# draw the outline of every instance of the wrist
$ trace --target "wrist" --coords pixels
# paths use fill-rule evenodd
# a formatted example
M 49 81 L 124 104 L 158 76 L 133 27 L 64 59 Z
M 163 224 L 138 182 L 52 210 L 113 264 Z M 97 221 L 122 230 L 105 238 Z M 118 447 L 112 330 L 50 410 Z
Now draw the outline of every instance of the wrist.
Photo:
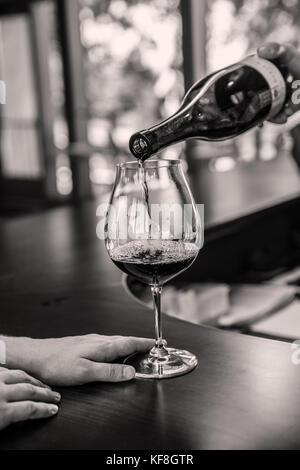
M 21 369 L 30 372 L 35 368 L 38 355 L 37 349 L 38 350 L 36 342 L 40 340 L 35 340 L 28 337 L 18 337 L 0 336 L 1 345 L 2 357 L 4 364 L 2 364 L 6 367 L 14 369 Z

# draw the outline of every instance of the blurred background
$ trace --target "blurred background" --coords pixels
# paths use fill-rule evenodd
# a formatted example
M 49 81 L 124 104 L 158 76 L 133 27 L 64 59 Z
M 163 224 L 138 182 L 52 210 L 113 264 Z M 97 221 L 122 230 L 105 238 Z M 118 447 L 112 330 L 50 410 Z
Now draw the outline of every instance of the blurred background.
M 109 193 L 114 179 L 115 164 L 130 159 L 127 141 L 133 132 L 150 126 L 175 112 L 187 88 L 207 73 L 239 60 L 265 42 L 271 40 L 300 44 L 300 11 L 297 0 L 94 0 L 0 0 L 0 78 L 6 85 L 6 104 L 0 104 L 0 216 L 6 217 L 72 201 L 78 201 L 92 197 L 98 198 Z M 266 125 L 232 141 L 220 143 L 193 142 L 174 146 L 164 152 L 164 158 L 180 157 L 186 161 L 186 169 L 196 178 L 195 189 L 197 202 L 205 203 L 212 219 L 220 221 L 277 201 L 299 191 L 298 167 L 300 148 L 299 126 L 300 116 L 296 113 L 286 126 Z

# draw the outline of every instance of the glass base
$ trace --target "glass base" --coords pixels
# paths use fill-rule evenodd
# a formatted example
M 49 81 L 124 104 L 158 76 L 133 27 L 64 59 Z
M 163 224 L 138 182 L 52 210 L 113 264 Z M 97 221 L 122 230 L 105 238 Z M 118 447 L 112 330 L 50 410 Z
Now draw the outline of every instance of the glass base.
M 145 354 L 137 353 L 130 355 L 124 360 L 124 364 L 132 365 L 136 371 L 136 378 L 153 379 L 160 379 L 169 378 L 185 374 L 191 371 L 196 367 L 198 362 L 196 356 L 187 351 L 173 348 L 166 348 L 168 354 L 162 357 L 158 357 L 151 354 L 151 352 Z

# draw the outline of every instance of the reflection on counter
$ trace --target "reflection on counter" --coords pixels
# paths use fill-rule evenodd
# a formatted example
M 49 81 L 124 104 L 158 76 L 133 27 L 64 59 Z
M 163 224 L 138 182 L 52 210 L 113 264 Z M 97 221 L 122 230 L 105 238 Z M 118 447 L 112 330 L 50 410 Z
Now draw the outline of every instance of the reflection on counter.
M 278 318 L 277 313 L 287 312 L 295 319 L 295 304 L 299 308 L 296 298 L 299 288 L 285 283 L 279 284 L 274 283 L 250 284 L 196 283 L 169 285 L 164 288 L 162 299 L 162 311 L 166 314 L 196 324 L 202 324 L 220 328 L 239 330 L 244 333 L 250 333 L 266 335 L 278 337 L 286 336 L 286 339 L 295 339 L 295 321 L 284 319 L 284 324 L 289 324 L 289 334 L 283 335 L 278 328 Z M 131 294 L 151 308 L 151 299 L 147 288 L 133 278 L 127 277 L 127 285 Z M 273 328 L 273 320 L 274 316 L 276 323 Z M 298 326 L 300 335 L 300 321 Z M 270 331 L 267 330 L 270 325 Z

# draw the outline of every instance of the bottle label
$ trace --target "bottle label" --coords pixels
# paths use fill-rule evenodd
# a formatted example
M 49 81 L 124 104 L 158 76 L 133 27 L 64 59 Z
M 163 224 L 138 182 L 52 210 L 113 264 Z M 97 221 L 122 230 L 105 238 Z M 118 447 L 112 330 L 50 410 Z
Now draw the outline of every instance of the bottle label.
M 275 116 L 281 109 L 285 102 L 286 98 L 286 85 L 283 77 L 281 73 L 275 65 L 271 62 L 267 60 L 257 56 L 253 55 L 245 58 L 241 63 L 253 68 L 261 74 L 265 79 L 269 86 L 271 94 L 272 102 L 270 111 L 266 119 L 269 119 Z

